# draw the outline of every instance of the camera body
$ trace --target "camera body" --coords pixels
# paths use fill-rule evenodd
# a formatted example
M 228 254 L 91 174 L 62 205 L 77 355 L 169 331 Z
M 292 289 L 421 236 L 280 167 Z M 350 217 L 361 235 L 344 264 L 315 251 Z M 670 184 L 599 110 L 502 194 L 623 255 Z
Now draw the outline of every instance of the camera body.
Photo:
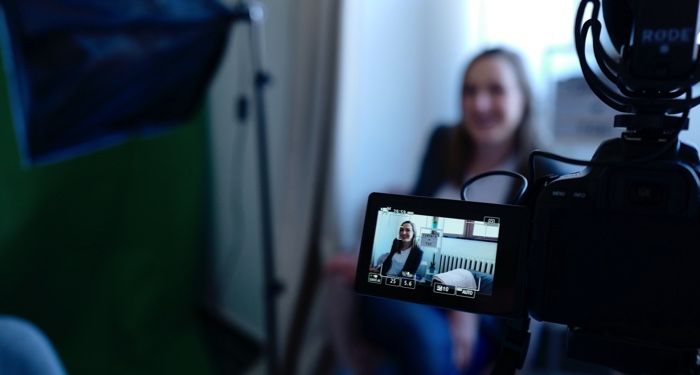
M 656 158 L 643 163 L 625 164 L 664 146 L 658 142 L 620 139 L 605 141 L 593 156 L 594 165 L 574 173 L 541 177 L 523 198 L 523 205 L 502 205 L 376 193 L 369 195 L 355 287 L 359 293 L 434 305 L 459 310 L 517 318 L 528 314 L 539 321 L 559 323 L 604 335 L 621 337 L 673 347 L 700 348 L 700 273 L 697 268 L 700 263 L 700 164 L 696 148 L 680 142 Z M 415 221 L 419 244 L 426 244 L 424 258 L 436 274 L 462 269 L 479 274 L 484 271 L 481 262 L 491 266 L 488 293 L 477 290 L 466 298 L 459 298 L 462 286 L 445 284 L 459 289 L 444 293 L 435 289 L 436 282 L 423 274 L 386 276 L 386 272 L 372 268 L 383 251 L 387 252 L 399 222 Z M 495 218 L 498 230 L 493 238 L 472 235 L 487 218 Z M 493 242 L 492 256 L 485 254 L 479 242 Z M 446 229 L 448 220 L 459 221 L 456 229 Z M 448 246 L 439 242 L 443 237 L 452 244 Z M 390 224 L 386 216 L 397 216 Z
M 699 167 L 697 152 L 693 147 L 680 143 L 655 159 L 643 163 L 625 164 L 662 147 L 659 141 L 629 140 L 621 138 L 603 142 L 593 157 L 595 164 L 576 173 L 550 178 L 530 191 L 527 200 L 533 211 L 531 239 L 527 261 L 527 310 L 537 320 L 560 323 L 607 335 L 625 337 L 677 347 L 700 347 L 700 271 L 700 212 Z
M 527 190 L 520 205 L 506 205 L 376 193 L 369 195 L 355 283 L 357 293 L 509 318 L 512 322 L 524 321 L 523 332 L 506 335 L 518 337 L 522 346 L 515 362 L 521 364 L 527 351 L 527 318 L 566 325 L 570 329 L 568 354 L 578 359 L 602 364 L 626 372 L 647 371 L 671 373 L 695 366 L 696 348 L 700 347 L 700 248 L 700 164 L 695 147 L 673 140 L 632 140 L 623 138 L 605 141 L 595 153 L 590 166 L 574 173 L 542 176 Z M 391 275 L 383 262 L 392 242 L 397 240 L 396 229 L 405 222 L 414 222 L 418 246 L 421 250 L 424 267 Z M 471 275 L 476 282 L 464 283 L 463 274 Z M 659 155 L 640 162 L 640 155 Z

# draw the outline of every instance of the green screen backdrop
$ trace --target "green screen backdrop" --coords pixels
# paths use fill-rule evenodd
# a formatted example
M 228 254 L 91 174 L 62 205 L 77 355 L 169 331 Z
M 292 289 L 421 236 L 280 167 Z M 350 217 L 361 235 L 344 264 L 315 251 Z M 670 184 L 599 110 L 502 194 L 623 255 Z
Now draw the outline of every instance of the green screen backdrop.
M 207 137 L 204 114 L 192 121 L 153 138 L 134 140 L 110 149 L 47 166 L 22 168 L 9 109 L 5 76 L 0 76 L 0 259 L 0 313 L 20 316 L 33 322 L 46 333 L 55 346 L 69 374 L 209 374 L 213 368 L 195 313 L 202 289 L 200 274 L 206 250 L 206 227 L 208 176 Z

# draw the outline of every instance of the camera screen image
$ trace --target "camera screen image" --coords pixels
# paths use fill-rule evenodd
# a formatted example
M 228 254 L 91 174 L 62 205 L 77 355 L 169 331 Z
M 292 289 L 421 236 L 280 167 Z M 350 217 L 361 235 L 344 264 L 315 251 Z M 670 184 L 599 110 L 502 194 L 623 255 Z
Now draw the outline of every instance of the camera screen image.
M 390 207 L 383 207 L 378 210 L 374 239 L 372 249 L 372 260 L 368 269 L 368 282 L 382 284 L 389 287 L 412 288 L 429 288 L 435 293 L 460 297 L 474 298 L 478 294 L 492 295 L 498 247 L 499 217 L 485 217 L 481 220 L 472 220 L 426 215 Z
M 372 193 L 368 200 L 355 284 L 356 291 L 363 294 L 433 305 L 459 310 L 508 316 L 524 307 L 521 300 L 524 270 L 523 259 L 529 218 L 526 207 L 377 193 Z

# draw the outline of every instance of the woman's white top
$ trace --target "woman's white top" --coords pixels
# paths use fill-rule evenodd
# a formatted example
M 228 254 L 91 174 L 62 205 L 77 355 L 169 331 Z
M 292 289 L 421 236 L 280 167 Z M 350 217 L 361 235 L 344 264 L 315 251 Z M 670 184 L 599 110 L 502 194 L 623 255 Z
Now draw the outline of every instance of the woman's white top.
M 387 276 L 400 276 L 401 272 L 403 269 L 411 249 L 411 247 L 403 250 L 397 253 L 392 257 L 392 261 L 390 269 L 386 273 Z M 380 267 L 390 253 L 387 253 L 380 257 L 378 266 Z

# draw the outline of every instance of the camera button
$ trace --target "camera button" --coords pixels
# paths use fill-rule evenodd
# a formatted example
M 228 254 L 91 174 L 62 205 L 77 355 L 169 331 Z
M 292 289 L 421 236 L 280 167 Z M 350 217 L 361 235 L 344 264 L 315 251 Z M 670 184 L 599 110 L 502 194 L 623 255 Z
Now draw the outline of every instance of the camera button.
M 588 197 L 587 192 L 583 191 L 576 191 L 572 193 L 571 196 L 574 200 L 586 200 Z
M 437 293 L 448 294 L 454 294 L 455 292 L 455 287 L 453 286 L 447 285 L 440 283 L 434 283 L 433 286 L 433 291 Z
M 455 293 L 457 296 L 469 298 L 475 298 L 477 292 L 473 289 L 458 287 L 455 288 Z
M 568 195 L 566 191 L 564 190 L 552 190 L 551 193 L 552 197 L 557 198 L 564 198 Z

